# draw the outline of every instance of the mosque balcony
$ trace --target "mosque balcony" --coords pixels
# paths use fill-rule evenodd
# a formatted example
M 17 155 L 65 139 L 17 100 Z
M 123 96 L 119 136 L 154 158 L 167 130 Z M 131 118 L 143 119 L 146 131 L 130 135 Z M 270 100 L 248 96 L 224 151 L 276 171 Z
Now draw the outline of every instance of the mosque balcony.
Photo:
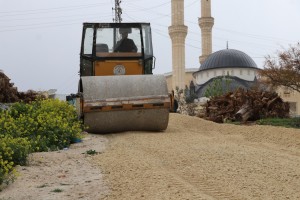
M 205 29 L 211 30 L 214 24 L 214 18 L 212 17 L 200 17 L 202 18 L 198 18 L 198 23 L 201 28 L 202 30 L 202 28 Z
M 169 26 L 168 31 L 169 29 L 169 34 L 171 38 L 175 37 L 179 37 L 177 36 L 184 38 L 186 37 L 187 33 L 188 27 L 184 25 L 171 25 L 173 26 Z

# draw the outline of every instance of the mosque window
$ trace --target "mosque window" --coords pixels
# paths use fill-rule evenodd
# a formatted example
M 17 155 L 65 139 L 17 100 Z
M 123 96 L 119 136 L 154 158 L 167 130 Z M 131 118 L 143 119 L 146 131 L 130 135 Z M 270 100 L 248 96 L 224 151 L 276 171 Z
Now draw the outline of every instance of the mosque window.
M 223 70 L 222 73 L 222 75 L 225 75 L 225 70 Z
M 207 77 L 209 77 L 209 72 L 206 73 Z
M 251 74 L 249 69 L 248 71 L 248 75 L 250 75 Z
M 243 75 L 243 70 L 240 70 L 240 75 Z
M 234 70 L 231 70 L 231 74 L 233 77 L 234 73 Z
M 217 72 L 218 71 L 214 70 L 214 76 L 217 76 Z

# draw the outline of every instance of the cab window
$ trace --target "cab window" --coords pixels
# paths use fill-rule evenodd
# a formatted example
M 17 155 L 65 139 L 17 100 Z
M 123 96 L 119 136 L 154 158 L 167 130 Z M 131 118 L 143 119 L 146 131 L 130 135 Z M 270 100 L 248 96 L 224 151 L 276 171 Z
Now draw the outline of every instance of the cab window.
M 141 42 L 140 29 L 138 28 L 98 28 L 97 30 L 96 41 L 96 56 L 110 57 L 131 56 L 137 56 L 141 55 L 142 50 L 141 46 Z
M 85 31 L 84 38 L 83 53 L 83 54 L 87 56 L 91 56 L 92 55 L 93 43 L 93 28 L 86 28 Z

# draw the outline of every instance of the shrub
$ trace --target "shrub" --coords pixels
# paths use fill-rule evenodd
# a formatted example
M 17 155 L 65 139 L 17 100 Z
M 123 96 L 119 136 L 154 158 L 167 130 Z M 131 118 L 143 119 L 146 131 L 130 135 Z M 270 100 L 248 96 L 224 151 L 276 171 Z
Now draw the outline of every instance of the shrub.
M 0 175 L 0 185 L 6 180 L 7 180 L 9 175 L 13 170 L 14 163 L 13 160 L 13 154 L 14 154 L 13 150 L 10 146 L 10 140 L 12 140 L 12 138 L 8 137 L 7 136 L 3 137 L 0 136 Z
M 27 138 L 9 138 L 9 136 L 5 136 L 8 137 L 7 146 L 13 150 L 12 161 L 14 163 L 14 167 L 16 165 L 25 165 L 27 162 L 27 158 L 28 156 L 32 151 L 31 145 Z
M 30 141 L 34 151 L 44 151 L 61 149 L 70 145 L 71 141 L 75 138 L 80 138 L 80 134 L 82 129 L 82 124 L 78 121 L 75 108 L 67 103 L 59 100 L 47 99 L 49 100 L 42 100 L 33 102 L 29 104 L 20 103 L 16 103 L 7 111 L 2 111 L 2 114 L 0 118 L 0 134 L 10 135 L 15 138 L 17 137 L 26 138 Z
M 28 104 L 22 103 L 15 103 L 7 110 L 0 109 L 0 185 L 11 180 L 10 176 L 14 171 L 13 167 L 17 165 L 25 165 L 30 152 L 55 150 L 64 148 L 69 146 L 74 139 L 81 139 L 82 123 L 77 118 L 77 116 L 75 108 L 67 103 L 59 100 L 47 99 L 49 100 L 41 100 L 32 102 Z

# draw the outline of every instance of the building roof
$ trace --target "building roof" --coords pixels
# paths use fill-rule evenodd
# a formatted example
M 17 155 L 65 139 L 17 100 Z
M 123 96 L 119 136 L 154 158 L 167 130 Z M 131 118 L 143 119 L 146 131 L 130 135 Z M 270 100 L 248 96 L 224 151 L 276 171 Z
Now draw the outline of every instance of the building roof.
M 208 57 L 200 67 L 198 71 L 202 71 L 211 69 L 220 68 L 232 67 L 235 68 L 257 68 L 257 66 L 253 59 L 245 53 L 241 51 L 233 49 L 225 49 L 213 53 Z

